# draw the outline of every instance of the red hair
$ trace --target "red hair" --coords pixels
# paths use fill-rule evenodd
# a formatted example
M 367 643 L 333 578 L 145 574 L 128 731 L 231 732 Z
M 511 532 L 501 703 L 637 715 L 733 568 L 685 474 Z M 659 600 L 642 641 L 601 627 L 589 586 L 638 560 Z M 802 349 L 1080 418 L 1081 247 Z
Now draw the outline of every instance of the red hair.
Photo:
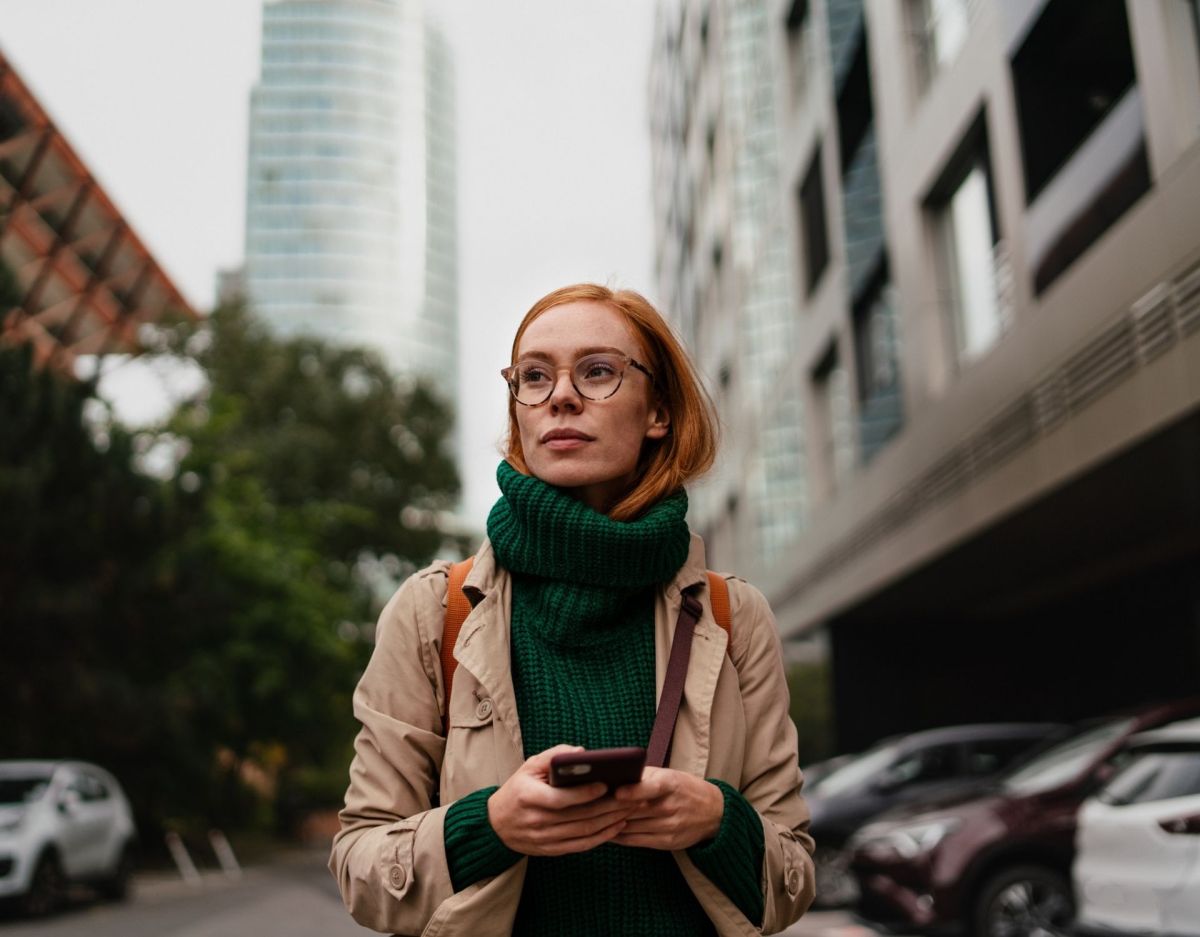
M 522 335 L 531 323 L 553 307 L 574 302 L 597 302 L 621 314 L 642 346 L 647 365 L 655 377 L 656 400 L 667 409 L 670 419 L 670 432 L 660 440 L 645 440 L 633 487 L 608 513 L 614 520 L 631 520 L 709 469 L 715 460 L 719 433 L 715 409 L 680 341 L 654 306 L 640 294 L 631 290 L 613 290 L 598 284 L 582 283 L 559 288 L 538 300 L 525 315 L 513 340 L 511 363 L 515 363 Z M 521 473 L 531 475 L 524 457 L 516 415 L 516 402 L 510 396 L 506 458 Z

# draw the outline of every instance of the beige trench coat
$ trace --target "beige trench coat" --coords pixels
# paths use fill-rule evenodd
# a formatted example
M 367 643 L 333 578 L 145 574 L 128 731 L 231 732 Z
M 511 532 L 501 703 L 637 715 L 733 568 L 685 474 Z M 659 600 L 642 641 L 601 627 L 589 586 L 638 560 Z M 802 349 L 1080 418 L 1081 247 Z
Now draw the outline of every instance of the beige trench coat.
M 442 730 L 443 677 L 440 662 L 448 563 L 437 563 L 407 579 L 380 615 L 374 653 L 354 696 L 354 713 L 362 724 L 330 865 L 349 911 L 359 923 L 382 932 L 447 937 L 510 934 L 528 862 L 523 859 L 499 875 L 454 893 L 444 850 L 443 819 L 448 806 L 475 789 L 503 783 L 525 760 L 510 671 L 510 578 L 485 542 L 463 587 L 474 607 L 459 632 L 454 652 L 458 661 L 445 739 Z M 727 634 L 714 621 L 705 592 L 669 762 L 671 768 L 726 781 L 740 789 L 762 817 L 765 841 L 762 883 L 766 911 L 761 934 L 786 928 L 807 909 L 814 895 L 813 839 L 807 832 L 810 814 L 802 797 L 795 728 L 788 716 L 788 698 L 776 625 L 764 596 L 741 580 L 728 576 L 733 627 L 731 656 L 726 653 Z M 706 580 L 703 542 L 693 534 L 689 558 L 655 603 L 656 681 L 660 693 L 681 600 L 681 590 Z M 680 850 L 673 854 L 686 880 L 722 937 L 761 933 Z

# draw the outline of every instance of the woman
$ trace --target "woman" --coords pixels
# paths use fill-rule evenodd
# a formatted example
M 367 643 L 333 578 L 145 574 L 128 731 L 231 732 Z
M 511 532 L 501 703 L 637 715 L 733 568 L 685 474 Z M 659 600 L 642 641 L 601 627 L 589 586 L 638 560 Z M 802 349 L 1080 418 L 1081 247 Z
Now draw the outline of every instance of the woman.
M 639 294 L 584 284 L 556 290 L 535 304 L 519 326 L 505 378 L 510 388 L 508 452 L 497 473 L 502 494 L 463 590 L 474 607 L 457 636 L 456 670 L 446 722 L 441 653 L 449 567 L 439 562 L 408 579 L 381 614 L 374 654 L 354 697 L 362 727 L 330 865 L 354 918 L 380 931 L 449 935 L 750 934 L 777 932 L 801 915 L 813 898 L 812 844 L 775 622 L 761 593 L 727 576 L 732 621 L 728 639 L 709 609 L 703 544 L 687 529 L 685 483 L 711 467 L 716 443 L 716 418 L 686 356 L 658 312 Z M 683 590 L 693 590 L 705 608 L 696 630 L 667 768 L 646 767 L 641 782 L 607 791 L 603 783 L 564 789 L 547 784 L 550 757 L 565 750 L 647 745 Z

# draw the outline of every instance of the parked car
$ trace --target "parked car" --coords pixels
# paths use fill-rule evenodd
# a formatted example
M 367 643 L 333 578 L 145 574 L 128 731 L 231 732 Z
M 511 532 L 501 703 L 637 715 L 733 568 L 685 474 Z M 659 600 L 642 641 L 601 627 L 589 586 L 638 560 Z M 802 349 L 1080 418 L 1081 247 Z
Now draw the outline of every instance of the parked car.
M 828 759 L 802 766 L 802 771 L 804 779 L 804 786 L 803 790 L 806 797 L 811 796 L 816 790 L 822 781 L 827 777 L 856 756 L 852 754 L 843 754 Z
M 1130 761 L 1080 810 L 1076 840 L 1077 852 L 1073 875 L 1078 906 L 1077 931 L 1090 935 L 1170 934 L 1179 937 L 1200 937 L 1200 719 L 1191 719 L 1138 735 L 1129 743 Z
M 80 762 L 54 761 L 0 761 L 0 898 L 15 898 L 25 913 L 39 915 L 56 909 L 68 883 L 79 882 L 97 885 L 104 894 L 115 899 L 123 898 L 128 890 L 135 830 L 130 806 L 116 779 L 100 767 Z
M 805 789 L 812 815 L 810 831 L 816 840 L 817 903 L 824 908 L 851 904 L 858 891 L 848 867 L 847 841 L 859 828 L 888 809 L 967 789 L 993 777 L 1053 734 L 1063 732 L 1067 726 L 1048 723 L 972 724 L 931 730 L 885 739 L 824 777 L 813 790 Z
M 966 930 L 977 937 L 1012 937 L 1062 933 L 1075 917 L 1070 877 L 1078 808 L 1128 759 L 1126 744 L 1134 734 L 1200 713 L 1200 697 L 1152 707 L 1082 725 L 1074 734 L 1021 763 L 984 794 L 954 797 L 890 811 L 858 832 L 847 847 L 852 853 L 851 868 L 861 891 L 857 912 L 871 921 L 912 930 Z

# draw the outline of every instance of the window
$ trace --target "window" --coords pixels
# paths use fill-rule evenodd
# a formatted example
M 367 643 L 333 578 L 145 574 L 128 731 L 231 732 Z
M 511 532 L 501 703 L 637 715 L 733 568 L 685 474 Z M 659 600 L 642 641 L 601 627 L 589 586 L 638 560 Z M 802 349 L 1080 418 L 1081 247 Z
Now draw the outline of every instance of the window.
M 948 311 L 959 360 L 968 361 L 978 358 L 993 345 L 1007 324 L 1007 302 L 1001 303 L 1007 268 L 996 222 L 986 138 L 981 115 L 950 162 L 929 200 L 935 228 L 943 305 Z
M 959 350 L 967 359 L 976 357 L 989 348 L 999 335 L 1000 327 L 993 275 L 993 249 L 997 240 L 990 216 L 987 172 L 982 163 L 977 163 L 966 176 L 947 205 L 942 221 L 944 246 L 955 305 Z
M 1023 738 L 1014 739 L 1008 738 L 978 740 L 968 744 L 966 755 L 966 772 L 972 776 L 983 776 L 996 773 L 1013 763 L 1021 756 L 1030 751 L 1039 740 Z
M 867 462 L 899 429 L 903 423 L 896 335 L 896 308 L 895 291 L 884 265 L 853 310 L 853 325 L 858 382 L 860 451 L 863 461 Z
M 855 338 L 859 385 L 859 399 L 866 401 L 895 389 L 898 381 L 895 340 L 895 310 L 894 289 L 885 274 L 877 285 L 872 287 L 862 303 L 854 311 Z
M 919 783 L 928 783 L 955 777 L 957 770 L 956 759 L 957 745 L 952 745 L 936 746 L 910 753 L 889 768 L 887 772 L 888 779 L 896 787 Z
M 871 71 L 865 31 L 860 37 L 836 103 L 842 175 L 846 174 L 861 144 L 871 129 L 873 122 L 873 110 L 870 81 Z
M 792 0 L 787 13 L 785 21 L 789 68 L 794 99 L 798 100 L 802 91 L 807 85 L 807 78 L 811 54 L 809 49 L 810 33 L 809 0 Z
M 68 785 L 68 790 L 77 792 L 83 802 L 94 802 L 104 800 L 109 796 L 107 786 L 98 778 L 88 773 L 81 773 Z
M 1175 750 L 1138 753 L 1107 785 L 1099 797 L 1111 805 L 1127 805 L 1200 795 L 1200 750 Z
M 969 31 L 971 12 L 969 0 L 910 0 L 912 30 L 917 46 L 918 71 L 923 88 L 927 87 L 941 70 L 953 63 L 966 39 Z
M 803 253 L 806 288 L 809 296 L 814 292 L 829 261 L 829 252 L 823 178 L 821 168 L 821 150 L 819 146 L 806 172 L 799 191 L 800 230 L 803 243 Z
M 1013 84 L 1016 98 L 1027 202 L 1032 202 L 1134 84 L 1136 77 L 1125 0 L 1050 0 L 1012 61 Z
M 815 406 L 817 450 L 826 482 L 825 488 L 828 495 L 838 488 L 852 470 L 854 458 L 853 419 L 848 376 L 844 365 L 840 362 L 836 344 L 832 344 L 813 373 L 813 386 Z

